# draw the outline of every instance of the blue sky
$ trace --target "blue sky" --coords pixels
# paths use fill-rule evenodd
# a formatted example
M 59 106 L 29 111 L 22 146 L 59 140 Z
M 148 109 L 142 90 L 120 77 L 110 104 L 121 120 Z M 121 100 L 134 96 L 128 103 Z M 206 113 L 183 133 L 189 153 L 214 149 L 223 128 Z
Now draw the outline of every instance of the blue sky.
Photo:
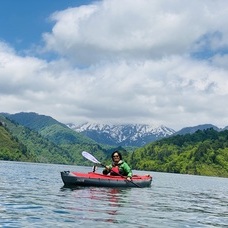
M 227 104 L 228 96 L 228 32 L 227 28 L 228 2 L 224 0 L 177 0 L 173 1 L 161 0 L 109 0 L 89 1 L 57 0 L 53 1 L 43 0 L 36 1 L 26 0 L 15 1 L 11 0 L 1 0 L 0 7 L 0 111 L 12 113 L 21 112 L 34 112 L 51 116 L 61 122 L 79 124 L 85 122 L 117 124 L 130 123 L 150 124 L 155 126 L 162 125 L 178 130 L 184 127 L 210 123 L 222 128 L 228 125 L 228 108 Z
M 37 1 L 31 0 L 23 0 L 19 1 L 11 0 L 1 0 L 0 5 L 0 39 L 9 43 L 19 50 L 23 50 L 31 47 L 31 45 L 36 44 L 41 41 L 41 34 L 46 31 L 51 31 L 53 24 L 49 19 L 49 17 L 53 12 L 62 10 L 71 7 L 75 7 L 92 2 L 91 0 L 41 0 Z

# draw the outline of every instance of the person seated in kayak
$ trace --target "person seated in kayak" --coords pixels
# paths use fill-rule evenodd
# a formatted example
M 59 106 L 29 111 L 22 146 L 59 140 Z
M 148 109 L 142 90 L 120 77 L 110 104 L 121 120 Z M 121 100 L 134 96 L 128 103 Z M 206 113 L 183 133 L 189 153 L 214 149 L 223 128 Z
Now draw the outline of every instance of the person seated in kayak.
M 127 178 L 127 180 L 131 180 L 132 176 L 132 171 L 128 164 L 124 161 L 122 160 L 122 156 L 120 152 L 118 151 L 114 151 L 111 156 L 112 158 L 113 163 L 110 165 L 105 167 L 104 171 L 103 169 L 103 174 L 106 175 L 110 173 L 110 175 L 116 176 L 120 175 L 128 177 Z

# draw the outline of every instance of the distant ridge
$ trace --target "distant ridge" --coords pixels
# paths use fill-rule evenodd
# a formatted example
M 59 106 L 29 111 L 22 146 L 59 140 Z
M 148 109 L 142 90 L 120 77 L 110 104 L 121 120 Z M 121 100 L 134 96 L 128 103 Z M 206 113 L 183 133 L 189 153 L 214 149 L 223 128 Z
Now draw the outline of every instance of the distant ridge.
M 47 127 L 52 125 L 57 124 L 61 125 L 62 127 L 66 127 L 65 125 L 61 123 L 49 116 L 38 114 L 34 112 L 21 112 L 19 113 L 11 114 L 1 113 L 5 116 L 24 126 L 34 130 L 40 131 L 42 128 Z
M 147 144 L 161 139 L 167 137 L 178 135 L 192 134 L 199 130 L 205 130 L 209 128 L 212 128 L 217 131 L 222 131 L 228 129 L 228 125 L 224 128 L 219 128 L 214 125 L 210 124 L 205 124 L 194 126 L 182 128 L 180 131 L 176 131 L 170 128 L 163 125 L 135 124 L 124 124 L 116 125 L 112 124 L 92 123 L 86 123 L 79 125 L 73 124 L 75 123 L 64 124 L 56 120 L 49 116 L 38 114 L 34 112 L 22 112 L 14 114 L 4 113 L 0 113 L 0 114 L 22 125 L 38 132 L 43 136 L 47 138 L 56 144 L 79 143 L 103 144 L 116 147 L 122 146 L 137 147 L 141 147 Z
M 183 128 L 179 131 L 178 130 L 175 134 L 174 132 L 174 135 L 179 135 L 192 134 L 196 132 L 198 130 L 205 130 L 211 128 L 212 128 L 217 131 L 225 130 L 225 128 L 223 129 L 221 129 L 215 126 L 216 125 L 208 124 L 201 124 L 203 125 L 199 125 L 191 127 L 187 127 Z
M 64 144 L 87 143 L 96 144 L 96 142 L 89 138 L 70 129 L 64 124 L 52 118 L 52 117 L 39 114 L 32 112 L 19 112 L 21 113 L 11 114 L 1 113 L 5 116 L 16 123 L 17 123 L 37 132 L 46 138 L 58 145 L 60 144 Z
M 141 147 L 147 144 L 158 140 L 167 137 L 178 135 L 192 134 L 199 130 L 205 130 L 211 128 L 217 131 L 222 131 L 228 129 L 228 126 L 222 129 L 215 126 L 211 124 L 205 124 L 189 127 L 182 128 L 180 131 L 176 131 L 170 128 L 163 125 L 157 126 L 153 125 L 141 124 L 124 124 L 118 125 L 108 124 L 90 123 L 88 122 L 80 125 L 76 125 L 71 123 L 65 125 L 77 132 L 81 133 L 97 142 L 102 144 L 106 144 L 116 146 L 132 146 Z
M 81 133 L 97 142 L 102 144 L 106 144 L 116 146 L 135 146 L 139 147 L 162 138 L 169 136 L 176 132 L 172 129 L 162 125 L 158 126 L 142 124 L 129 124 L 113 125 L 94 123 L 84 123 L 86 124 L 79 125 L 71 124 L 67 124 L 68 127 L 76 131 Z

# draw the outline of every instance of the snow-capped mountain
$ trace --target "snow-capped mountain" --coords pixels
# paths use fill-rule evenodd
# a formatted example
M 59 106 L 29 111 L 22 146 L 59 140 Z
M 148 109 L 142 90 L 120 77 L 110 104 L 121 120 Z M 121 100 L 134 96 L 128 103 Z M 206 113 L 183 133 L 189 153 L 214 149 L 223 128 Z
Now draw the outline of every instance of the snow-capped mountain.
M 156 126 L 143 124 L 109 125 L 106 124 L 88 123 L 77 126 L 73 124 L 67 124 L 68 127 L 74 130 L 83 134 L 99 143 L 111 145 L 116 146 L 143 146 L 146 144 L 171 135 L 175 133 L 173 129 L 166 127 L 162 125 L 160 126 Z

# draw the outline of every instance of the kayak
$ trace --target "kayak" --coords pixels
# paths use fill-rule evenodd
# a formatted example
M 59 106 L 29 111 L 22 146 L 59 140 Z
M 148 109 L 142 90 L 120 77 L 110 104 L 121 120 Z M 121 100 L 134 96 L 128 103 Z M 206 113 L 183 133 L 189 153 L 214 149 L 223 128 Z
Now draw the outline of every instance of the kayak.
M 139 188 L 145 187 L 149 187 L 151 186 L 152 178 L 150 175 L 133 175 L 131 182 L 124 177 L 122 176 L 115 176 L 105 175 L 93 172 L 84 173 L 67 171 L 62 171 L 61 173 L 61 177 L 63 182 L 65 186 L 85 186 L 90 187 L 88 186 L 103 187 L 141 187 Z

